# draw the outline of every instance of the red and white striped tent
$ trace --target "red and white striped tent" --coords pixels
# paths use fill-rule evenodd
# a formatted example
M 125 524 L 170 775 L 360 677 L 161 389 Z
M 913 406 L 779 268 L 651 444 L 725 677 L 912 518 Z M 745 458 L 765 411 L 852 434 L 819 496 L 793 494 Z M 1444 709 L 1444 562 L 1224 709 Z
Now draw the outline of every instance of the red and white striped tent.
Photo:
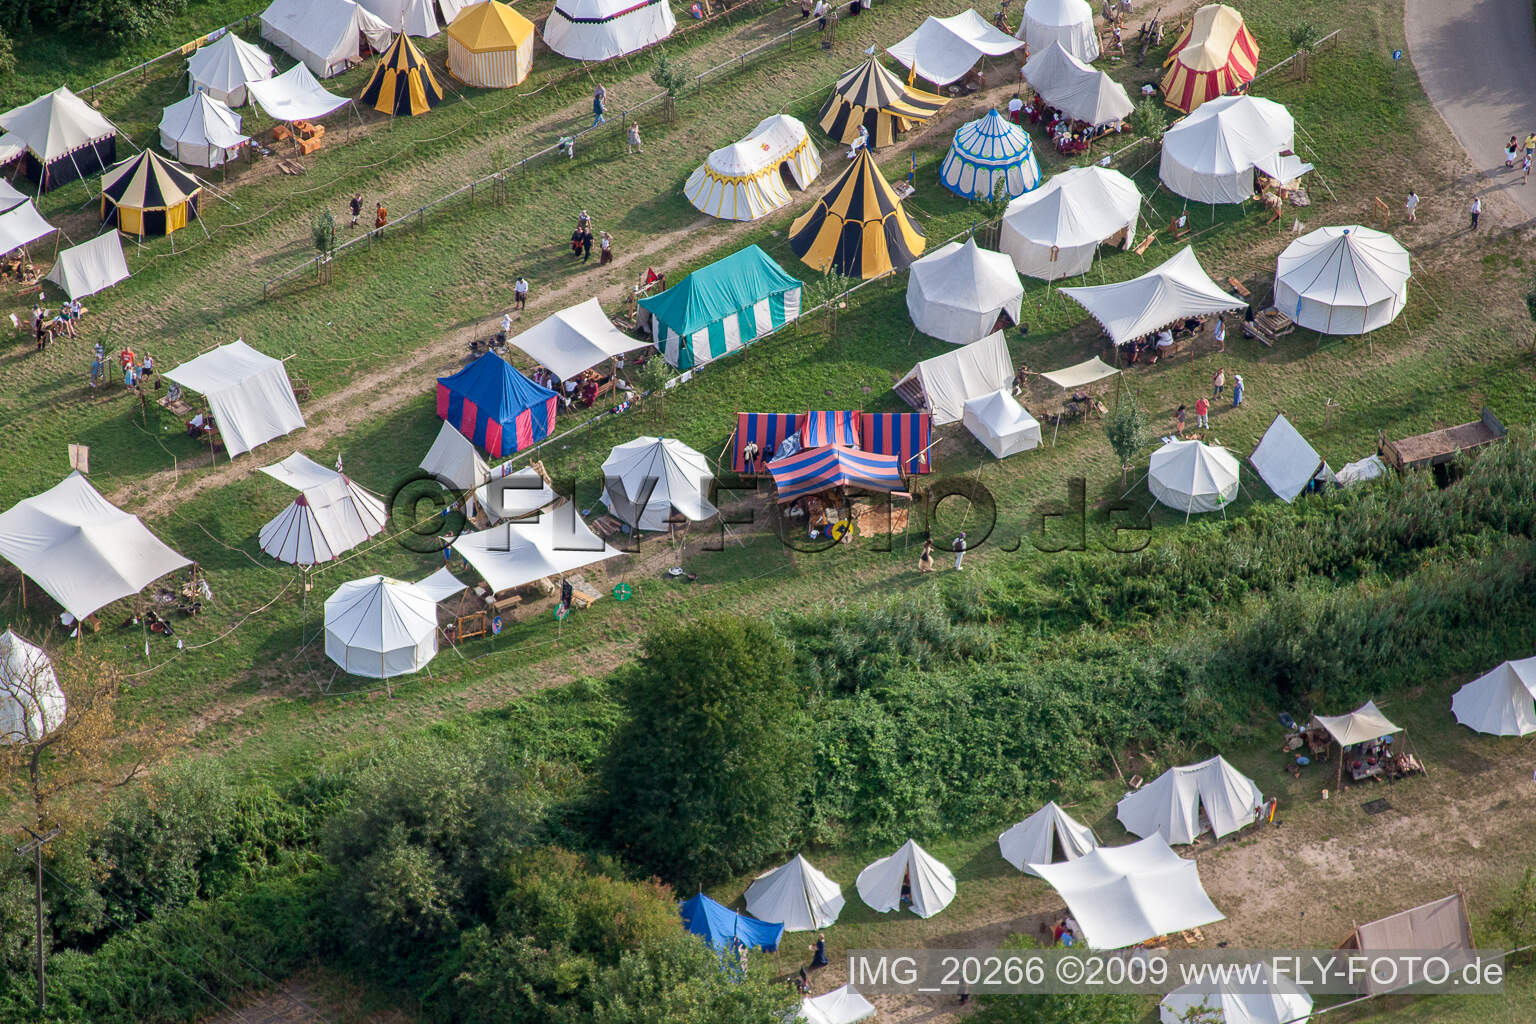
M 1237 10 L 1222 4 L 1212 4 L 1200 8 L 1176 40 L 1165 62 L 1166 69 L 1161 84 L 1165 105 L 1188 114 L 1205 101 L 1237 91 L 1253 79 L 1258 65 L 1259 47 Z

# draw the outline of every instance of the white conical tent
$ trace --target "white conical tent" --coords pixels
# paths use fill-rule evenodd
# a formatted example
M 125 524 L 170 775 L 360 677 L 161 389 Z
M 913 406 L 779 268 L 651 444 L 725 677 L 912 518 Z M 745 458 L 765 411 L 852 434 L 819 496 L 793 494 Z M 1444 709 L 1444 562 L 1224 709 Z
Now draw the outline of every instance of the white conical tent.
M 1170 844 L 1189 844 L 1209 828 L 1218 838 L 1237 831 L 1258 819 L 1264 798 L 1257 785 L 1218 755 L 1198 764 L 1172 768 L 1139 790 L 1126 794 L 1117 805 L 1117 817 L 1131 833 L 1145 838 L 1159 833 Z
M 1053 43 L 1032 56 L 1022 69 L 1023 77 L 1048 105 L 1059 108 L 1067 118 L 1082 121 L 1090 125 L 1106 125 L 1128 117 L 1135 107 L 1122 85 L 1102 71 L 1089 67 L 1071 54 L 1058 43 Z
M 431 474 L 447 486 L 463 491 L 474 490 L 490 478 L 489 466 L 471 441 L 445 420 L 429 451 L 420 464 L 421 469 Z
M 714 477 L 704 456 L 676 439 L 653 437 L 641 437 L 615 447 L 602 465 L 603 488 L 602 501 L 616 517 L 637 530 L 665 530 L 674 510 L 690 521 L 702 521 L 715 515 L 717 511 L 708 498 Z
M 594 297 L 578 305 L 556 312 L 533 327 L 510 339 L 509 343 L 563 380 L 573 379 L 582 372 L 608 359 L 645 346 L 645 342 L 636 340 L 618 330 Z
M 1016 36 L 1027 41 L 1030 53 L 1038 53 L 1056 43 L 1075 58 L 1088 64 L 1098 57 L 1100 52 L 1092 8 L 1086 0 L 1028 0 L 1024 9 L 1024 15 Z
M 1075 859 L 1087 854 L 1099 846 L 1097 838 L 1090 828 L 1077 822 L 1052 800 L 1036 812 L 998 836 L 999 849 L 1003 858 L 1018 870 L 1037 875 L 1031 864 L 1054 863 Z
M 809 1024 L 853 1024 L 876 1015 L 876 1008 L 849 983 L 820 996 L 804 998 L 797 1016 Z
M 544 40 L 551 50 L 566 57 L 586 61 L 603 61 L 639 50 L 668 36 L 677 25 L 668 0 L 558 0 L 543 26 Z
M 970 8 L 953 16 L 942 18 L 930 16 L 911 34 L 888 48 L 886 52 L 916 75 L 939 85 L 947 85 L 963 77 L 978 62 L 988 56 L 1001 56 L 1021 48 L 1024 43 L 1000 31 Z
M 402 32 L 410 36 L 426 38 L 435 36 L 440 30 L 434 9 L 434 0 L 357 0 L 361 5 L 396 32 Z
M 801 120 L 779 113 L 764 119 L 742 140 L 712 152 L 684 183 L 684 194 L 697 209 L 713 217 L 745 221 L 756 219 L 787 205 L 791 200 L 786 174 L 801 191 L 808 187 L 822 170 L 821 157 Z
M 159 126 L 161 146 L 179 161 L 196 166 L 213 167 L 223 164 L 234 158 L 240 148 L 251 140 L 241 133 L 242 118 L 223 102 L 203 92 L 198 92 L 164 109 Z
M 190 93 L 204 92 L 231 107 L 244 106 L 249 99 L 246 87 L 249 82 L 266 80 L 275 74 L 275 67 L 271 58 L 265 51 L 232 33 L 226 33 L 213 42 L 197 50 L 187 61 Z
M 1278 258 L 1274 290 L 1274 306 L 1301 326 L 1325 334 L 1340 335 L 1363 334 L 1391 323 L 1406 305 L 1410 260 L 1408 251 L 1390 235 L 1357 225 L 1320 228 L 1293 241 Z
M 1536 656 L 1504 663 L 1462 686 L 1453 697 L 1452 709 L 1457 721 L 1475 731 L 1494 735 L 1523 736 L 1536 732 Z
M 1000 315 L 1006 314 L 1013 325 L 1019 321 L 1023 292 L 1023 286 L 1007 255 L 980 248 L 972 237 L 964 243 L 951 242 L 912 263 L 906 296 L 908 309 L 915 326 L 924 333 L 956 345 L 965 345 L 991 335 Z
M 798 853 L 793 859 L 781 866 L 758 876 L 747 889 L 745 895 L 747 914 L 764 922 L 783 924 L 786 931 L 811 931 L 828 927 L 835 922 L 845 902 L 838 885 L 813 866 Z
M 1274 976 L 1266 963 L 1248 966 L 1246 972 L 1253 981 L 1225 988 L 1196 982 L 1180 987 L 1163 998 L 1159 1005 L 1160 1024 L 1186 1024 L 1193 1019 L 1211 1024 L 1305 1024 L 1312 1012 L 1313 999 L 1290 978 Z M 1261 984 L 1263 991 L 1252 991 Z
M 1099 321 L 1116 345 L 1128 343 L 1184 318 L 1246 308 L 1246 303 L 1224 292 L 1204 271 L 1189 245 L 1151 271 L 1127 281 L 1097 286 L 1061 288 L 1061 292 L 1079 303 Z
M 50 660 L 44 651 L 7 629 L 0 636 L 0 745 L 37 742 L 63 723 L 66 715 L 66 700 Z
M 55 264 L 45 279 L 59 285 L 71 299 L 84 298 L 130 277 L 123 252 L 118 231 L 109 231 L 88 241 L 61 251 Z
M 327 656 L 349 674 L 380 679 L 413 673 L 425 667 L 437 653 L 437 603 L 447 588 L 437 586 L 442 570 L 420 586 L 378 575 L 344 583 L 324 602 L 325 648 Z
M 262 550 L 282 562 L 301 565 L 312 565 L 331 560 L 382 532 L 387 524 L 388 515 L 383 502 L 341 473 L 326 468 L 297 452 L 274 465 L 263 467 L 263 472 L 300 490 L 299 496 L 260 530 L 259 543 Z
M 482 576 L 496 593 L 579 569 L 623 554 L 593 533 L 577 516 L 574 507 L 564 503 L 530 521 L 505 523 L 482 531 L 460 534 L 451 545 Z
M 1248 95 L 1231 95 L 1209 100 L 1171 127 L 1163 136 L 1159 174 L 1163 183 L 1175 194 L 1194 201 L 1213 204 L 1238 203 L 1254 196 L 1254 165 L 1294 147 L 1294 119 L 1280 103 Z
M 1234 500 L 1238 492 L 1240 467 L 1236 459 L 1223 449 L 1192 440 L 1169 442 L 1152 455 L 1147 478 L 1148 486 L 1154 498 L 1166 506 L 1187 514 L 1214 511 L 1222 508 Z
M 874 910 L 882 913 L 899 909 L 904 880 L 910 888 L 910 910 L 920 918 L 928 918 L 943 910 L 954 898 L 956 890 L 955 878 L 948 868 L 925 851 L 913 840 L 909 840 L 895 852 L 868 865 L 857 875 L 856 886 L 862 900 Z
M 1042 439 L 1040 423 L 1019 404 L 1007 388 L 965 401 L 962 419 L 964 426 L 998 459 L 1041 446 Z
M 522 518 L 547 507 L 559 498 L 547 480 L 534 468 L 515 470 L 506 462 L 491 471 L 488 480 L 474 491 L 474 496 L 492 523 L 508 519 Z
M 1141 196 L 1132 180 L 1119 172 L 1093 165 L 1068 170 L 1051 177 L 1039 188 L 1010 202 L 1002 220 L 999 247 L 1008 254 L 1019 272 L 1039 279 L 1054 280 L 1088 272 L 1099 244 L 1115 243 L 1129 249 L 1134 243 Z

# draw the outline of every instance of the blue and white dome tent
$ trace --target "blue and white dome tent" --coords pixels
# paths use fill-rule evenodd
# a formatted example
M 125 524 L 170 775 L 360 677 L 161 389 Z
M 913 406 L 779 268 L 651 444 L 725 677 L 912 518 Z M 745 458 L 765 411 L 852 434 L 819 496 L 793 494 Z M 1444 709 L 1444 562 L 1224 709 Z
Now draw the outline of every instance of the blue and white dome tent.
M 1004 181 L 1008 197 L 1015 198 L 1037 187 L 1041 179 L 1030 137 L 1023 128 L 1010 122 L 995 109 L 991 109 L 984 117 L 964 124 L 957 132 L 952 145 L 941 167 L 941 178 L 945 186 L 966 199 L 982 199 L 990 197 L 997 181 Z

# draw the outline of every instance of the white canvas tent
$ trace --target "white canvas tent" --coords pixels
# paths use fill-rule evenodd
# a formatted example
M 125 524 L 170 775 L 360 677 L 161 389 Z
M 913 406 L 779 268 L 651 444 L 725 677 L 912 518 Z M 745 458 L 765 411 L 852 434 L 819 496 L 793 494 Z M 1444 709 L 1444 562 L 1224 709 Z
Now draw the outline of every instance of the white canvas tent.
M 1027 41 L 1030 53 L 1040 53 L 1054 44 L 1059 44 L 1068 54 L 1085 63 L 1090 63 L 1100 55 L 1100 49 L 1094 23 L 1093 9 L 1086 0 L 1027 0 L 1023 18 L 1016 36 Z
M 441 424 L 438 434 L 419 468 L 431 474 L 447 486 L 462 491 L 475 490 L 490 479 L 490 468 L 474 444 L 447 421 Z
M 7 254 L 48 235 L 57 229 L 43 218 L 29 199 L 0 216 L 0 255 Z
M 233 33 L 226 32 L 215 41 L 197 50 L 188 59 L 189 92 L 195 94 L 201 91 L 231 107 L 244 106 L 248 101 L 247 86 L 249 82 L 266 80 L 275 74 L 275 66 L 270 56 L 258 46 L 245 41 Z
M 698 210 L 720 219 L 754 220 L 789 204 L 791 197 L 788 187 L 791 179 L 800 190 L 806 189 L 822 171 L 822 161 L 818 150 L 811 140 L 803 122 L 783 113 L 764 118 L 745 139 L 711 152 L 703 164 L 694 170 L 683 186 L 685 195 Z
M 971 8 L 947 18 L 928 17 L 916 31 L 887 49 L 887 53 L 918 76 L 940 86 L 947 85 L 963 77 L 978 61 L 988 56 L 1001 56 L 1021 48 L 1025 43 L 998 30 Z
M 505 523 L 477 532 L 460 534 L 451 546 L 482 575 L 495 593 L 522 586 L 540 579 L 570 572 L 622 554 L 593 533 L 567 503 L 542 514 L 534 521 Z
M 17 189 L 6 180 L 0 178 L 0 212 L 8 211 L 23 203 L 28 201 L 29 197 Z M 0 154 L 0 163 L 4 162 L 3 154 Z
M 1335 474 L 1334 479 L 1342 488 L 1380 478 L 1386 474 L 1386 465 L 1378 454 L 1372 454 L 1362 459 L 1346 464 Z
M 1022 273 L 1039 279 L 1054 280 L 1088 272 L 1099 244 L 1118 242 L 1123 249 L 1133 246 L 1142 198 L 1133 181 L 1119 172 L 1095 166 L 1070 169 L 1051 177 L 1039 188 L 1009 202 L 1000 230 L 1000 248 L 1012 258 L 1015 267 Z
M 617 329 L 594 297 L 581 304 L 556 312 L 531 328 L 510 339 L 510 343 L 563 380 L 571 379 L 605 360 L 645 346 L 645 342 L 629 337 Z
M 276 120 L 289 122 L 320 118 L 349 103 L 350 99 L 327 92 L 304 63 L 300 63 L 282 74 L 266 81 L 249 83 L 248 89 L 252 98 L 264 113 Z
M 1060 109 L 1068 118 L 1079 120 L 1090 125 L 1106 125 L 1127 118 L 1135 108 L 1123 86 L 1102 71 L 1089 67 L 1070 53 L 1059 43 L 1053 43 L 1035 53 L 1023 67 L 1023 77 L 1047 104 Z
M 667 528 L 674 511 L 690 521 L 703 521 L 715 515 L 718 509 L 708 500 L 714 478 L 707 459 L 700 453 L 675 439 L 650 436 L 638 438 L 615 447 L 601 467 L 603 481 L 602 502 L 616 517 L 636 530 L 660 531 Z
M 305 426 L 283 362 L 259 352 L 238 339 L 165 372 L 166 379 L 205 397 L 227 452 L 232 457 Z
M 1202 887 L 1196 862 L 1179 857 L 1159 833 L 1137 842 L 1117 847 L 1100 847 L 1077 859 L 1053 864 L 1033 864 L 1034 871 L 1055 888 L 1078 923 L 1088 946 L 1103 950 L 1118 949 L 1224 919 Z
M 1004 388 L 969 400 L 964 403 L 962 420 L 965 426 L 980 443 L 999 459 L 1041 446 L 1042 440 L 1040 423 L 1016 401 L 1008 389 Z
M 998 844 L 1002 857 L 1018 870 L 1036 875 L 1030 864 L 1054 863 L 1075 859 L 1089 853 L 1100 845 L 1092 830 L 1071 817 L 1051 800 L 1037 811 L 999 835 Z
M 533 467 L 514 471 L 508 462 L 490 471 L 488 480 L 475 489 L 474 496 L 492 524 L 507 519 L 522 518 L 552 505 L 558 497 L 548 482 Z
M 57 285 L 72 299 L 79 299 L 98 292 L 130 277 L 123 253 L 119 232 L 108 231 L 82 244 L 62 250 L 46 279 Z
M 0 516 L 0 555 L 29 577 L 76 619 L 81 621 L 112 601 L 135 594 L 155 580 L 191 562 L 153 536 L 138 518 L 113 506 L 76 470 L 52 489 L 20 502 Z
M 440 30 L 432 0 L 357 0 L 361 5 L 395 32 L 403 32 L 410 36 L 426 38 L 436 36 Z
M 384 53 L 394 36 L 389 25 L 352 0 L 276 0 L 261 13 L 261 36 L 303 63 L 321 79 L 339 74 L 360 58 L 364 41 L 376 53 Z
M 387 524 L 388 514 L 382 501 L 343 474 L 320 465 L 299 451 L 278 463 L 261 469 L 264 473 L 299 490 L 299 496 L 260 531 L 259 541 L 262 551 L 288 564 L 311 565 L 331 560 L 383 531 Z
M 1305 1024 L 1312 1012 L 1313 1000 L 1302 988 L 1289 978 L 1272 974 L 1267 964 L 1258 963 L 1247 970 L 1254 982 L 1223 987 L 1195 982 L 1182 986 L 1165 996 L 1159 1004 L 1160 1024 L 1186 1024 L 1191 1020 L 1205 1021 L 1209 1024 Z M 1252 991 L 1261 984 L 1264 991 Z M 1208 1015 L 1200 1016 L 1202 1007 Z
M 1475 731 L 1495 735 L 1524 736 L 1536 731 L 1536 656 L 1504 662 L 1491 671 L 1465 684 L 1453 696 L 1452 709 L 1457 721 Z
M 663 0 L 558 0 L 543 26 L 544 41 L 552 51 L 575 60 L 603 61 L 639 50 L 668 36 L 675 28 L 676 22 L 669 3 Z
M 225 164 L 237 155 L 239 149 L 251 140 L 241 133 L 242 118 L 222 102 L 203 92 L 198 92 L 164 109 L 159 126 L 161 147 L 181 162 L 209 168 Z
M 998 332 L 980 340 L 919 363 L 892 389 L 917 410 L 930 412 L 934 426 L 962 421 L 965 401 L 1010 386 L 1013 378 L 1013 367 L 1003 334 Z
M 1175 440 L 1166 444 L 1151 456 L 1147 480 L 1150 492 L 1157 501 L 1186 515 L 1222 509 L 1236 497 L 1239 486 L 1239 464 L 1233 456 L 1223 449 L 1194 440 Z
M 797 1018 L 811 1024 L 856 1024 L 875 1015 L 877 1009 L 850 984 L 845 984 L 820 996 L 804 998 Z
M 7 629 L 0 636 L 0 745 L 37 742 L 63 723 L 66 715 L 67 702 L 47 653 Z
M 1276 496 L 1289 503 L 1302 493 L 1314 479 L 1331 480 L 1332 474 L 1322 457 L 1282 414 L 1277 414 L 1249 457 L 1249 461 Z
M 1247 304 L 1219 288 L 1204 271 L 1189 245 L 1156 268 L 1136 278 L 1107 285 L 1063 288 L 1062 292 L 1081 304 L 1104 328 L 1116 345 L 1126 344 L 1184 318 L 1243 309 Z
M 747 914 L 762 921 L 783 924 L 786 931 L 812 931 L 826 928 L 835 922 L 845 902 L 838 885 L 808 862 L 802 855 L 798 854 L 787 863 L 760 875 L 747 888 L 745 898 Z
M 1237 831 L 1258 819 L 1264 798 L 1257 785 L 1218 755 L 1198 764 L 1171 768 L 1147 785 L 1122 797 L 1117 806 L 1117 817 L 1130 833 L 1144 837 L 1160 834 L 1170 844 L 1188 844 L 1209 829 L 1219 838 Z
M 430 662 L 438 651 L 437 602 L 464 587 L 449 575 L 449 586 L 444 586 L 445 568 L 417 585 L 379 575 L 343 583 L 324 603 L 326 655 L 348 673 L 369 678 L 386 679 L 419 671 Z
M 1363 743 L 1397 733 L 1402 729 L 1389 721 L 1372 700 L 1346 715 L 1332 716 L 1313 715 L 1315 720 L 1342 747 Z
M 1364 226 L 1322 227 L 1293 241 L 1277 259 L 1273 304 L 1302 327 L 1332 335 L 1362 334 L 1390 324 L 1406 305 L 1410 266 L 1409 252 L 1390 235 Z
M 1159 172 L 1162 181 L 1173 193 L 1193 201 L 1215 204 L 1239 203 L 1255 195 L 1254 171 L 1255 164 L 1294 147 L 1294 120 L 1284 107 L 1272 101 L 1249 95 L 1229 95 L 1206 101 L 1164 133 Z
M 26 149 L 38 167 L 28 169 L 28 175 L 38 181 L 41 192 L 85 177 L 111 164 L 115 157 L 117 129 L 110 121 L 65 86 L 0 114 L 0 126 L 6 133 L 0 143 Z
M 911 263 L 906 297 L 907 307 L 915 326 L 924 333 L 955 345 L 965 345 L 992 334 L 1000 315 L 1007 314 L 1011 325 L 1019 322 L 1024 285 L 1006 255 L 980 248 L 972 237 L 964 243 L 951 242 Z
M 862 870 L 856 878 L 856 887 L 862 900 L 875 911 L 882 913 L 899 909 L 904 881 L 910 886 L 910 911 L 922 918 L 929 918 L 943 910 L 954 898 L 956 890 L 955 878 L 948 868 L 925 851 L 914 840 L 910 839 L 892 854 L 875 861 Z

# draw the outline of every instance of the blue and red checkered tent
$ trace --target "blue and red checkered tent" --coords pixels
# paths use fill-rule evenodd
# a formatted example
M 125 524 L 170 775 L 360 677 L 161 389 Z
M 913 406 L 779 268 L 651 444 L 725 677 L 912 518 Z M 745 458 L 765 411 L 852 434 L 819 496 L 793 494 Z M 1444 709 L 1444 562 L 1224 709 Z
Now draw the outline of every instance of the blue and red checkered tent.
M 759 471 L 757 466 L 748 466 L 743 452 L 749 443 L 756 443 L 758 452 L 757 459 L 759 463 L 771 458 L 783 440 L 796 432 L 801 417 L 795 414 L 743 413 L 738 412 L 732 459 L 732 470 L 737 473 L 751 473 Z
M 932 469 L 930 455 L 931 415 L 927 413 L 862 413 L 859 430 L 861 450 L 898 456 L 904 473 L 908 475 L 929 474 Z
M 834 444 L 855 448 L 860 447 L 859 430 L 859 413 L 850 411 L 813 411 L 805 413 L 801 420 L 802 445 L 811 448 Z
M 847 487 L 871 491 L 899 491 L 904 489 L 898 456 L 864 452 L 842 445 L 830 445 L 819 448 L 808 449 L 768 464 L 778 490 L 778 502 L 782 504 L 835 487 Z
M 437 380 L 437 414 L 494 458 L 525 449 L 553 432 L 556 419 L 557 399 L 555 392 L 535 384 L 494 353 L 486 353 L 462 371 Z

